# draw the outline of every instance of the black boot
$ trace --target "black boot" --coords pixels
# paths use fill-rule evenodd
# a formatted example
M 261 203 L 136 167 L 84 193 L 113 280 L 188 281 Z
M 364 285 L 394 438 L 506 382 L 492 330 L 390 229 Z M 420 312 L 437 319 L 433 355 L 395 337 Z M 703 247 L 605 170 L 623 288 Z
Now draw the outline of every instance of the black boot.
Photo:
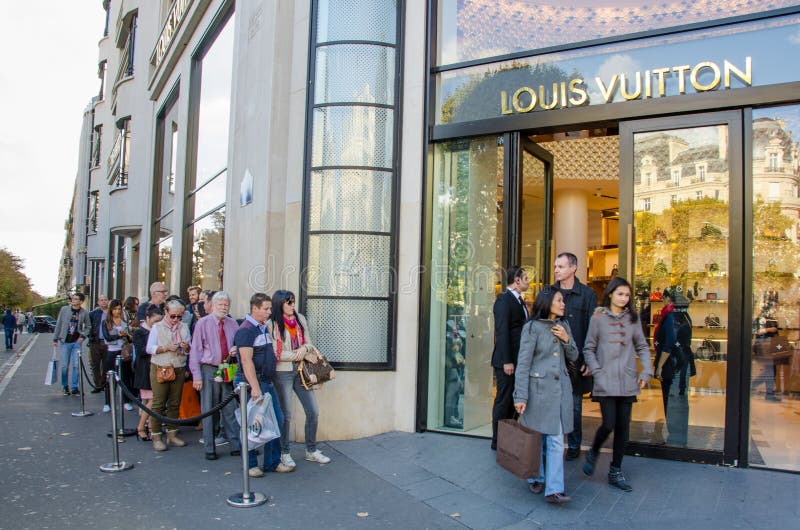
M 633 488 L 627 483 L 625 478 L 621 471 L 618 467 L 611 466 L 608 475 L 608 484 L 625 492 L 630 492 Z
M 595 465 L 598 455 L 595 451 L 591 449 L 586 452 L 586 457 L 585 462 L 583 466 L 583 472 L 588 476 L 590 476 L 594 473 Z

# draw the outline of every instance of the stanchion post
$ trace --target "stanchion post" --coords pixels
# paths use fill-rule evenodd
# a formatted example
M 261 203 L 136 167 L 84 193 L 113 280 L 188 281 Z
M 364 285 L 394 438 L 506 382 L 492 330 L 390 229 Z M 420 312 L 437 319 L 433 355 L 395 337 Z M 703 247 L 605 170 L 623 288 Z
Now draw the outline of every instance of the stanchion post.
M 130 469 L 134 467 L 132 463 L 119 460 L 119 446 L 118 438 L 115 434 L 117 431 L 117 405 L 116 400 L 113 400 L 114 406 L 111 412 L 112 431 L 112 448 L 114 461 L 108 464 L 101 465 L 99 469 L 104 472 L 111 473 L 118 472 Z M 116 374 L 112 371 L 107 371 L 107 384 L 113 397 L 116 391 Z
M 85 401 L 84 378 L 83 369 L 82 344 L 78 351 L 78 356 L 79 366 L 78 370 L 79 380 L 79 390 L 80 394 L 81 410 L 78 412 L 73 412 L 72 415 L 74 417 L 84 417 L 93 415 L 94 412 L 86 411 L 85 406 Z
M 123 437 L 127 437 L 132 436 L 137 433 L 137 429 L 126 429 L 125 426 L 123 400 L 123 393 L 121 387 L 119 384 L 116 393 L 111 390 L 110 397 L 116 402 L 115 407 L 119 412 L 120 416 L 119 429 L 116 435 Z M 115 365 L 118 376 L 120 379 L 122 376 L 122 364 L 121 355 L 118 354 L 115 359 Z
M 248 384 L 243 381 L 238 386 L 240 402 L 240 409 L 241 419 L 240 434 L 242 465 L 243 479 L 243 492 L 234 494 L 227 499 L 227 503 L 233 507 L 252 507 L 261 505 L 265 503 L 267 499 L 266 495 L 258 492 L 251 492 L 249 482 L 248 446 L 247 415 L 248 389 Z

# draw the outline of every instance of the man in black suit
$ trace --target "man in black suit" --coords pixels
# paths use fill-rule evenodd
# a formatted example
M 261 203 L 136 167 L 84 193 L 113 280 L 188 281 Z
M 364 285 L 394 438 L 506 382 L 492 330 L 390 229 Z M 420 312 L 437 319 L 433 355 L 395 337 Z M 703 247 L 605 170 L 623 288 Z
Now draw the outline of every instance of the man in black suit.
M 519 266 L 511 266 L 507 274 L 507 289 L 496 298 L 493 308 L 495 331 L 495 344 L 491 362 L 494 369 L 496 380 L 496 394 L 492 412 L 492 437 L 491 448 L 496 451 L 498 420 L 514 418 L 513 394 L 515 383 L 514 372 L 518 356 L 522 329 L 528 318 L 528 312 L 521 294 L 529 288 L 529 282 L 526 272 Z
M 114 367 L 105 367 L 104 362 L 107 346 L 101 334 L 101 326 L 102 322 L 106 317 L 106 313 L 109 304 L 109 300 L 106 294 L 99 294 L 96 308 L 89 313 L 90 326 L 89 339 L 90 365 L 92 372 L 92 383 L 94 387 L 91 393 L 100 393 L 105 385 L 106 375 L 106 371 Z

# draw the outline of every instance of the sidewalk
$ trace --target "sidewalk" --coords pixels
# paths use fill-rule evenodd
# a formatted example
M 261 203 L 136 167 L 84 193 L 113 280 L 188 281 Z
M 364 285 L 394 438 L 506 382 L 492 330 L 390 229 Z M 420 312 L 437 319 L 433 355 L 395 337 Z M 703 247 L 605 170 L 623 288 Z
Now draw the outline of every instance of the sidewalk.
M 47 387 L 42 384 L 51 351 L 50 334 L 38 337 L 0 397 L 0 476 L 4 477 L 0 503 L 0 528 L 88 527 L 111 528 L 531 528 L 630 528 L 651 525 L 661 528 L 797 528 L 800 505 L 800 475 L 627 457 L 623 466 L 635 490 L 628 494 L 610 490 L 604 481 L 609 455 L 602 456 L 596 477 L 584 478 L 578 462 L 567 462 L 566 486 L 574 501 L 562 507 L 547 505 L 541 496 L 530 495 L 524 483 L 496 466 L 486 440 L 434 434 L 388 433 L 366 439 L 325 443 L 320 448 L 334 460 L 326 466 L 302 461 L 302 447 L 294 446 L 297 471 L 251 480 L 251 489 L 269 495 L 268 504 L 246 510 L 228 507 L 224 499 L 242 490 L 241 459 L 228 456 L 226 447 L 218 448 L 219 461 L 205 461 L 198 431 L 184 429 L 181 435 L 191 445 L 159 453 L 132 437 L 120 446 L 121 458 L 136 464 L 132 470 L 114 474 L 100 473 L 98 466 L 112 461 L 109 415 L 101 413 L 103 394 L 86 394 L 87 409 L 96 415 L 77 419 L 69 414 L 80 409 L 79 398 L 61 396 L 59 386 Z M 127 412 L 126 426 L 135 426 L 136 412 Z

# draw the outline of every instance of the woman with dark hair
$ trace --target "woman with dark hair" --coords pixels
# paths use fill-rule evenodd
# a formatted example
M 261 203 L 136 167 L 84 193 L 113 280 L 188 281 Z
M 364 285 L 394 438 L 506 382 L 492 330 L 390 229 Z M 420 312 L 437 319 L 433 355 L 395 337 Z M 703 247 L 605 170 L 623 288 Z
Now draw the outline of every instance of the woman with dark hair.
M 547 502 L 555 504 L 567 503 L 572 499 L 564 494 L 564 435 L 572 431 L 574 426 L 572 388 L 566 365 L 566 357 L 571 361 L 577 360 L 579 353 L 572 336 L 568 322 L 564 319 L 565 305 L 563 294 L 558 287 L 546 287 L 536 296 L 530 321 L 523 327 L 515 376 L 514 407 L 519 414 L 521 424 L 543 434 L 540 476 L 528 478 L 530 492 L 537 494 L 544 492 Z
M 146 310 L 146 318 L 133 332 L 133 340 L 135 356 L 134 365 L 134 386 L 139 392 L 139 396 L 144 405 L 150 408 L 152 404 L 153 393 L 150 381 L 150 356 L 146 351 L 146 346 L 152 326 L 163 319 L 164 311 L 160 306 L 151 303 Z M 151 441 L 150 437 L 146 430 L 146 424 L 148 415 L 141 411 L 138 426 L 138 438 L 143 441 Z
M 591 450 L 587 453 L 583 471 L 587 476 L 593 473 L 600 448 L 613 430 L 614 434 L 613 456 L 608 477 L 609 484 L 626 492 L 633 490 L 621 472 L 621 463 L 628 439 L 632 404 L 636 401 L 636 397 L 652 376 L 650 350 L 633 306 L 631 285 L 624 279 L 618 276 L 610 281 L 603 294 L 602 306 L 597 309 L 590 322 L 584 352 L 586 364 L 594 377 L 592 400 L 600 404 L 603 424 L 598 428 Z M 637 355 L 643 368 L 637 378 Z
M 123 310 L 122 303 L 117 299 L 112 299 L 109 303 L 106 316 L 102 323 L 102 335 L 107 347 L 105 355 L 104 364 L 109 369 L 115 369 L 117 356 L 121 354 L 122 346 L 131 341 L 129 326 L 123 317 Z M 133 385 L 133 377 L 132 360 L 121 361 L 121 369 L 120 378 L 127 388 L 131 389 Z M 109 412 L 111 399 L 108 385 L 106 384 L 104 412 Z M 124 396 L 125 410 L 132 410 L 133 408 L 128 399 Z
M 308 362 L 316 363 L 318 359 L 318 350 L 313 346 L 309 332 L 309 327 L 304 316 L 295 310 L 296 298 L 292 292 L 285 290 L 277 290 L 272 298 L 272 311 L 269 329 L 274 343 L 277 362 L 275 382 L 281 408 L 284 414 L 284 420 L 281 432 L 281 463 L 293 469 L 296 465 L 290 454 L 291 395 L 293 390 L 303 407 L 306 418 L 305 427 L 306 460 L 323 464 L 330 462 L 330 458 L 323 454 L 316 446 L 316 439 L 318 420 L 318 405 L 313 391 L 305 389 L 300 382 L 296 363 L 304 359 Z
M 139 325 L 136 315 L 139 304 L 139 299 L 132 296 L 127 297 L 123 303 L 123 318 L 128 324 L 132 331 L 136 329 Z

